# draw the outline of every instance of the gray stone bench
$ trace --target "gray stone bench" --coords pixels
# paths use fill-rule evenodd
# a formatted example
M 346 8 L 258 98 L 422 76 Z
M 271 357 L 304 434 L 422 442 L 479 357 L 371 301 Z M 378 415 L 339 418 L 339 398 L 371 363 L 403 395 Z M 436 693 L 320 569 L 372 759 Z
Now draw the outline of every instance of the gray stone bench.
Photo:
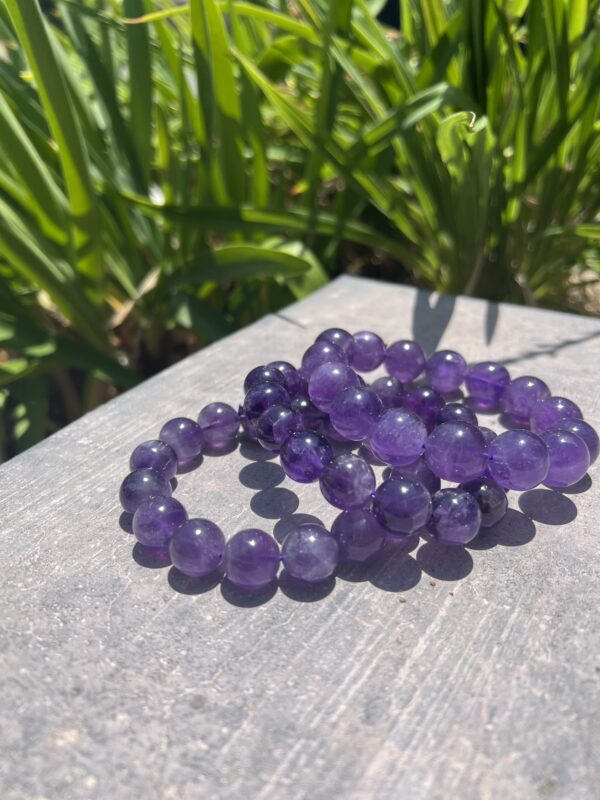
M 600 556 L 597 464 L 589 491 L 565 496 L 542 489 L 510 498 L 513 508 L 499 527 L 463 551 L 447 552 L 426 542 L 409 552 L 400 548 L 375 570 L 343 573 L 316 593 L 300 594 L 288 585 L 251 603 L 230 588 L 184 580 L 168 567 L 151 569 L 119 522 L 118 490 L 134 443 L 156 436 L 163 421 L 174 415 L 194 416 L 209 400 L 240 401 L 243 376 L 254 365 L 282 357 L 295 362 L 321 329 L 338 324 L 353 330 L 372 327 L 388 340 L 414 336 L 429 350 L 441 346 L 459 349 L 468 360 L 499 359 L 516 375 L 532 373 L 581 404 L 590 423 L 600 426 L 600 325 L 597 320 L 460 298 L 438 298 L 407 288 L 344 277 L 305 300 L 202 351 L 92 413 L 1 467 L 0 799 L 41 800 L 242 798 L 418 800 L 545 797 L 585 800 L 598 796 L 600 757 Z M 248 445 L 225 457 L 206 457 L 200 469 L 180 477 L 177 495 L 193 514 L 211 517 L 228 533 L 254 525 L 282 536 L 293 521 L 315 517 L 330 525 L 335 515 L 314 486 L 298 486 L 283 478 L 275 460 L 263 460 L 259 449 Z

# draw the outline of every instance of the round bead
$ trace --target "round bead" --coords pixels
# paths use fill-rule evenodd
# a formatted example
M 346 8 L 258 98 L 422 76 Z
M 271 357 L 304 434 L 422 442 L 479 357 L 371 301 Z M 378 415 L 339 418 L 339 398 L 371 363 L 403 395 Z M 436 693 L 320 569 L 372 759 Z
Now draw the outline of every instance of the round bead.
M 348 351 L 350 364 L 355 369 L 362 372 L 368 372 L 377 368 L 383 361 L 385 353 L 385 346 L 382 339 L 375 333 L 368 331 L 361 331 L 354 334 Z
M 266 366 L 262 365 L 254 368 L 247 374 L 244 383 L 244 392 L 247 393 L 254 387 L 263 383 L 277 383 L 285 388 L 286 384 L 285 377 L 282 372 L 273 366 Z
M 247 417 L 243 405 L 238 407 L 238 414 L 240 421 L 241 428 L 244 434 L 248 437 L 253 440 L 257 439 L 255 428 L 255 421 L 250 421 Z
M 328 412 L 336 396 L 347 388 L 359 385 L 358 375 L 346 364 L 341 362 L 328 362 L 317 367 L 311 374 L 308 385 L 308 394 L 314 405 L 323 412 Z
M 291 407 L 293 411 L 300 414 L 303 422 L 302 426 L 304 430 L 317 430 L 322 422 L 327 418 L 325 413 L 316 408 L 307 396 L 303 395 L 297 395 L 291 403 Z
M 347 330 L 339 328 L 330 328 L 320 333 L 316 340 L 317 342 L 322 341 L 326 341 L 340 347 L 346 355 L 347 355 L 353 340 L 352 335 Z
M 293 411 L 289 406 L 281 405 L 275 405 L 268 409 L 260 416 L 256 422 L 255 429 L 259 442 L 265 449 L 274 451 L 279 450 L 282 444 L 288 436 L 292 433 L 303 429 L 303 421 L 301 415 L 297 412 Z
M 203 518 L 195 518 L 187 521 L 180 525 L 172 536 L 169 545 L 169 552 L 173 565 L 184 574 L 191 577 L 203 577 L 216 571 L 222 563 L 225 549 L 225 537 L 221 530 L 215 523 Z
M 434 389 L 428 386 L 416 386 L 406 393 L 404 399 L 404 406 L 414 412 L 422 419 L 428 430 L 432 430 L 436 422 L 439 413 L 445 402 L 442 396 Z
M 132 528 L 136 537 L 141 544 L 151 547 L 166 547 L 179 525 L 185 522 L 187 518 L 186 510 L 181 503 L 171 496 L 156 496 L 145 500 L 138 507 L 133 517 Z
M 466 481 L 483 474 L 487 466 L 487 450 L 484 438 L 477 428 L 465 422 L 446 422 L 437 427 L 429 436 L 426 443 L 424 457 L 429 468 L 439 477 L 446 480 L 459 482 Z
M 528 424 L 533 407 L 550 396 L 550 391 L 547 385 L 539 379 L 532 376 L 521 376 L 509 382 L 502 394 L 500 400 L 500 407 L 503 412 L 508 414 L 517 422 L 521 424 Z
M 463 357 L 457 352 L 450 350 L 442 350 L 434 353 L 428 360 L 425 367 L 426 374 L 429 384 L 438 391 L 443 393 L 447 393 L 455 391 L 459 388 L 463 381 L 467 372 L 467 364 Z
M 437 424 L 441 424 L 445 422 L 454 421 L 460 421 L 469 423 L 475 426 L 478 426 L 478 420 L 476 415 L 471 408 L 460 403 L 446 403 L 440 410 L 437 417 Z
M 385 408 L 397 408 L 403 405 L 404 390 L 402 385 L 398 379 L 390 376 L 384 376 L 377 379 L 372 383 L 370 388 L 376 393 Z
M 152 469 L 161 474 L 168 480 L 174 477 L 177 471 L 178 464 L 175 452 L 171 446 L 160 440 L 151 440 L 140 444 L 134 450 L 130 459 L 130 467 L 132 471 L 139 469 Z
M 432 495 L 441 488 L 441 481 L 429 468 L 422 457 L 412 463 L 401 467 L 396 467 L 391 470 L 389 474 L 389 479 L 402 478 L 417 481 L 423 484 L 427 490 Z
M 501 520 L 506 513 L 508 502 L 506 492 L 491 478 L 483 476 L 461 484 L 459 488 L 468 493 L 473 497 L 479 506 L 481 514 L 481 528 L 489 528 Z
M 196 422 L 188 418 L 182 417 L 172 419 L 164 424 L 159 434 L 160 439 L 170 445 L 175 452 L 180 465 L 197 457 L 200 453 L 202 449 L 204 439 L 202 430 Z
M 328 441 L 323 437 L 311 431 L 299 431 L 291 434 L 283 443 L 280 452 L 281 466 L 289 477 L 293 480 L 300 483 L 310 483 L 315 481 L 319 478 L 325 467 L 333 458 L 333 451 Z
M 400 340 L 392 344 L 386 349 L 385 356 L 385 367 L 388 373 L 403 383 L 411 382 L 421 374 L 425 366 L 426 360 L 423 350 L 417 342 L 409 340 Z
M 154 496 L 170 496 L 172 492 L 172 488 L 170 482 L 163 474 L 159 473 L 152 469 L 138 469 L 128 475 L 123 481 L 120 488 L 120 501 L 123 508 L 130 513 L 134 513 L 142 502 Z
M 372 429 L 368 439 L 369 447 L 376 457 L 385 463 L 394 466 L 401 466 L 410 464 L 421 456 L 427 437 L 427 431 L 424 424 L 416 414 L 405 409 L 386 409 L 380 416 Z
M 323 580 L 331 576 L 337 567 L 339 559 L 339 549 L 337 541 L 326 529 L 319 525 L 310 523 L 301 525 L 291 530 L 287 536 L 282 547 L 282 563 L 286 570 L 293 578 L 310 583 L 315 583 Z
M 203 408 L 198 417 L 198 423 L 202 429 L 205 445 L 214 451 L 226 450 L 236 442 L 240 424 L 240 417 L 230 405 L 220 402 L 213 402 Z
M 323 470 L 320 477 L 320 489 L 326 500 L 336 507 L 346 510 L 360 508 L 367 502 L 376 485 L 375 476 L 371 466 L 362 458 L 353 454 L 342 454 L 333 459 Z
M 505 388 L 511 380 L 508 370 L 501 364 L 493 361 L 484 361 L 475 364 L 470 367 L 465 378 L 465 382 L 470 398 L 471 404 L 476 408 L 482 410 L 495 410 L 498 406 Z
M 304 382 L 299 371 L 291 363 L 284 361 L 275 361 L 268 364 L 267 368 L 277 370 L 283 374 L 285 381 L 284 385 L 291 397 L 295 397 L 303 390 Z
M 483 437 L 487 446 L 497 437 L 497 433 L 491 429 L 480 425 L 479 430 Z
M 226 576 L 230 582 L 244 589 L 257 589 L 271 583 L 276 577 L 280 562 L 280 552 L 276 541 L 267 533 L 258 529 L 246 529 L 235 534 L 225 545 L 224 564 Z
M 290 399 L 288 392 L 282 385 L 271 383 L 262 383 L 253 387 L 246 395 L 244 402 L 244 411 L 247 418 L 251 423 L 255 423 L 260 416 L 269 408 L 275 405 L 289 405 Z
M 577 483 L 586 473 L 590 463 L 589 451 L 584 441 L 576 433 L 564 431 L 546 431 L 540 435 L 548 449 L 549 457 L 549 469 L 544 481 L 545 485 L 551 488 L 565 488 Z
M 568 431 L 577 435 L 584 441 L 588 449 L 590 457 L 590 465 L 596 461 L 600 452 L 600 440 L 596 432 L 593 427 L 583 420 L 568 419 L 564 419 L 554 424 L 551 430 L 559 430 Z
M 528 431 L 510 430 L 502 433 L 493 440 L 489 446 L 489 456 L 488 469 L 492 477 L 504 488 L 523 491 L 533 488 L 543 482 L 548 472 L 549 464 L 549 457 L 548 450 L 543 440 L 535 434 Z
M 320 365 L 331 361 L 340 362 L 346 362 L 347 360 L 343 350 L 338 346 L 327 341 L 318 341 L 307 349 L 302 358 L 301 373 L 304 379 L 308 380 L 313 371 Z
M 427 522 L 431 513 L 431 496 L 424 486 L 420 482 L 402 478 L 394 478 L 383 482 L 377 489 L 373 496 L 373 510 L 378 520 L 388 532 L 398 536 L 407 536 L 424 526 Z
M 554 425 L 561 420 L 568 419 L 582 419 L 583 415 L 579 407 L 573 402 L 566 398 L 556 396 L 552 396 L 543 401 L 536 404 L 531 411 L 530 422 L 531 430 L 536 433 L 540 434 L 548 430 Z
M 330 410 L 330 419 L 333 426 L 341 436 L 352 441 L 361 441 L 368 436 L 383 409 L 381 401 L 375 392 L 367 387 L 350 387 L 339 394 L 334 401 Z
M 342 512 L 335 520 L 332 527 L 332 534 L 338 542 L 340 554 L 340 561 L 345 561 L 357 563 L 367 563 L 376 559 L 382 552 L 386 539 L 386 532 L 372 511 L 365 509 L 357 509 Z
M 481 525 L 481 512 L 478 504 L 471 494 L 459 489 L 447 488 L 439 491 L 432 497 L 432 513 L 427 527 L 432 536 L 442 544 L 458 546 L 464 545 L 471 541 L 478 533 Z

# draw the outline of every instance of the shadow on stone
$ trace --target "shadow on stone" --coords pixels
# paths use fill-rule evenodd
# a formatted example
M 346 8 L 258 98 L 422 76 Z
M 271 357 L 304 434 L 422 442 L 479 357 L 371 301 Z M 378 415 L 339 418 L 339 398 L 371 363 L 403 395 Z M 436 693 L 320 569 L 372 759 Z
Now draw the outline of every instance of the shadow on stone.
M 134 515 L 128 512 L 124 511 L 120 514 L 119 521 L 119 525 L 124 532 L 131 534 L 133 533 L 132 524 L 133 516 Z
M 298 580 L 292 576 L 284 569 L 279 576 L 279 587 L 286 596 L 295 601 L 302 602 L 316 602 L 321 600 L 328 596 L 334 589 L 336 581 L 334 576 L 313 584 Z
M 299 505 L 299 498 L 291 491 L 284 488 L 269 488 L 260 491 L 252 497 L 250 504 L 252 511 L 259 516 L 268 519 L 278 519 L 289 516 L 295 512 Z
M 240 445 L 240 454 L 249 461 L 268 461 L 277 457 L 277 453 L 263 449 L 258 442 L 248 439 L 244 439 Z
M 283 517 L 274 525 L 273 534 L 278 543 L 282 544 L 289 532 L 300 525 L 307 524 L 316 524 L 325 527 L 323 522 L 318 518 L 314 516 L 306 514 L 291 514 Z
M 172 589 L 179 593 L 187 595 L 196 595 L 205 593 L 213 589 L 219 584 L 223 577 L 221 572 L 216 571 L 210 575 L 201 577 L 193 577 L 187 576 L 180 572 L 176 567 L 172 566 L 168 574 L 168 582 Z
M 186 474 L 193 471 L 201 465 L 203 461 L 203 457 L 200 453 L 199 455 L 185 462 L 180 462 L 178 467 L 177 474 Z
M 225 600 L 234 606 L 248 608 L 256 607 L 264 604 L 268 602 L 275 596 L 278 587 L 278 583 L 276 579 L 266 586 L 253 590 L 244 589 L 233 584 L 225 577 L 220 585 L 222 595 Z
M 132 555 L 135 561 L 141 566 L 151 569 L 161 569 L 172 564 L 168 548 L 158 548 L 148 547 L 138 542 L 133 546 Z
M 285 478 L 285 474 L 282 468 L 276 463 L 265 461 L 256 461 L 245 466 L 240 470 L 239 475 L 240 481 L 245 487 L 258 490 L 262 490 L 278 486 Z
M 592 479 L 588 473 L 576 483 L 571 486 L 564 488 L 560 490 L 562 494 L 578 494 L 583 493 L 589 490 L 592 486 Z
M 493 527 L 481 530 L 477 537 L 466 546 L 470 549 L 477 550 L 486 550 L 498 545 L 509 546 L 522 546 L 532 541 L 536 534 L 536 528 L 534 522 L 527 516 L 514 508 L 508 508 L 504 517 Z
M 453 581 L 462 579 L 469 575 L 473 568 L 473 560 L 469 552 L 461 547 L 446 546 L 433 541 L 429 541 L 422 545 L 418 551 L 416 557 L 417 562 L 424 572 L 434 579 Z
M 421 567 L 413 557 L 409 555 L 405 547 L 395 552 L 390 550 L 384 554 L 383 559 L 369 576 L 370 583 L 377 588 L 389 592 L 403 592 L 413 588 L 418 584 L 422 576 Z
M 577 509 L 575 505 L 570 499 L 559 492 L 548 489 L 532 489 L 521 494 L 519 498 L 519 505 L 524 514 L 532 520 L 549 525 L 564 525 L 573 521 L 577 515 Z

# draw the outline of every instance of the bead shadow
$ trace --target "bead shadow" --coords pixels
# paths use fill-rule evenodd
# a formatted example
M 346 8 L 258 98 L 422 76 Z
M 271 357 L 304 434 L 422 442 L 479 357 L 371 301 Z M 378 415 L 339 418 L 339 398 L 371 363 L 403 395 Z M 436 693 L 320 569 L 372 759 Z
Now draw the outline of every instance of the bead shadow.
M 158 548 L 148 547 L 138 542 L 133 546 L 132 555 L 134 559 L 140 566 L 151 569 L 161 569 L 172 564 L 168 548 Z
M 473 560 L 468 550 L 461 547 L 446 546 L 434 541 L 428 541 L 421 546 L 416 555 L 417 562 L 424 572 L 434 579 L 449 581 L 454 581 L 462 579 L 469 575 L 473 568 Z
M 280 519 L 294 513 L 297 509 L 299 505 L 299 500 L 296 494 L 289 490 L 284 488 L 268 488 L 260 491 L 251 498 L 250 505 L 252 511 L 259 516 L 268 519 Z
M 177 474 L 186 474 L 191 472 L 200 467 L 203 461 L 203 457 L 201 453 L 199 455 L 185 462 L 180 462 L 178 467 Z
M 212 590 L 220 583 L 223 578 L 222 572 L 216 571 L 207 576 L 199 577 L 194 577 L 186 576 L 173 565 L 168 573 L 168 582 L 172 589 L 179 593 L 187 595 L 196 595 L 205 593 Z
M 576 483 L 571 486 L 563 488 L 560 490 L 562 494 L 578 494 L 583 493 L 589 490 L 592 486 L 593 482 L 591 477 L 587 472 L 586 475 L 582 478 Z
M 316 602 L 321 600 L 328 596 L 334 589 L 336 581 L 333 575 L 326 579 L 317 583 L 312 584 L 296 579 L 283 569 L 278 578 L 280 591 L 292 600 L 299 602 Z
M 532 489 L 521 494 L 519 498 L 519 506 L 525 515 L 534 521 L 551 525 L 565 525 L 573 521 L 577 515 L 577 509 L 574 503 L 567 497 L 559 492 L 548 489 Z
M 240 447 L 240 454 L 248 460 L 257 462 L 268 461 L 277 457 L 277 453 L 263 449 L 258 443 L 249 439 L 241 440 Z
M 123 511 L 119 517 L 119 525 L 124 532 L 131 534 L 133 533 L 132 523 L 133 519 L 133 514 Z
M 267 461 L 257 461 L 248 464 L 241 469 L 239 473 L 239 479 L 242 485 L 251 489 L 262 490 L 277 487 L 285 478 L 285 474 L 282 468 L 278 464 Z
M 233 584 L 225 577 L 220 584 L 221 593 L 224 599 L 232 605 L 245 608 L 253 608 L 264 604 L 268 602 L 275 596 L 278 586 L 277 578 L 266 586 L 260 588 L 255 590 L 247 590 Z
M 386 542 L 382 555 L 378 561 L 374 563 L 369 573 L 368 579 L 374 587 L 389 592 L 403 592 L 413 588 L 420 582 L 422 575 L 421 567 L 409 553 L 418 546 L 419 537 L 415 535 L 402 540 Z
M 534 522 L 522 512 L 509 507 L 504 517 L 495 525 L 489 528 L 481 530 L 477 537 L 466 545 L 471 550 L 488 550 L 498 545 L 507 546 L 521 546 L 527 544 L 533 540 L 536 534 L 536 528 Z

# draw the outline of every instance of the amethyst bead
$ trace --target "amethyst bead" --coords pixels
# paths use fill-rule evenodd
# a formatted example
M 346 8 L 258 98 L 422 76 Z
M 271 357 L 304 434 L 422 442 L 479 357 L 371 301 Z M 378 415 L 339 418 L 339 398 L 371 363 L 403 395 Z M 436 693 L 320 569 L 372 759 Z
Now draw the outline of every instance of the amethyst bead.
M 523 425 L 528 423 L 533 407 L 550 396 L 550 391 L 547 385 L 539 379 L 532 376 L 521 376 L 511 381 L 505 388 L 500 399 L 500 407 L 503 412 L 510 415 L 516 422 Z
M 451 421 L 461 421 L 469 423 L 475 426 L 478 426 L 478 420 L 476 415 L 471 408 L 460 403 L 453 403 L 446 403 L 440 410 L 437 417 L 437 423 L 440 424 Z
M 303 391 L 304 383 L 299 371 L 291 363 L 284 361 L 274 361 L 267 365 L 267 369 L 275 369 L 282 373 L 285 381 L 284 385 L 291 397 L 295 397 Z
M 246 529 L 235 534 L 225 545 L 224 564 L 226 576 L 230 582 L 244 589 L 257 589 L 271 583 L 276 577 L 280 562 L 280 552 L 276 541 L 264 531 L 257 529 Z
M 427 522 L 431 513 L 431 496 L 424 486 L 417 481 L 401 478 L 394 478 L 383 482 L 373 494 L 373 510 L 378 520 L 388 532 L 397 536 L 406 536 L 423 527 Z
M 511 380 L 508 370 L 501 364 L 493 361 L 485 361 L 474 364 L 470 367 L 465 378 L 465 382 L 470 398 L 470 402 L 475 408 L 489 411 L 497 408 L 505 388 Z
M 332 361 L 346 363 L 347 359 L 342 348 L 327 341 L 321 340 L 310 346 L 305 352 L 302 358 L 301 373 L 304 379 L 308 380 L 315 369 L 322 364 Z
M 339 328 L 330 328 L 320 333 L 316 340 L 317 342 L 324 341 L 334 344 L 342 349 L 343 352 L 347 355 L 353 340 L 352 335 L 347 330 Z
M 336 507 L 346 510 L 360 508 L 368 501 L 376 485 L 375 476 L 371 466 L 362 458 L 353 454 L 343 454 L 333 459 L 323 470 L 320 477 L 320 490 L 327 501 Z
M 457 352 L 450 350 L 442 350 L 434 353 L 428 360 L 425 367 L 428 383 L 435 389 L 440 392 L 445 393 L 454 392 L 459 388 L 463 381 L 467 372 L 467 364 L 463 357 Z
M 414 462 L 405 466 L 392 468 L 387 476 L 389 479 L 402 478 L 420 482 L 424 485 L 428 492 L 432 495 L 441 488 L 441 481 L 429 468 L 422 457 Z
M 335 520 L 332 527 L 332 534 L 338 542 L 340 554 L 340 561 L 346 561 L 356 563 L 368 563 L 375 560 L 382 552 L 386 541 L 386 532 L 374 514 L 369 509 L 356 509 L 342 512 Z
M 167 547 L 177 528 L 187 520 L 187 513 L 182 504 L 174 498 L 169 496 L 156 496 L 143 501 L 138 507 L 133 517 L 132 526 L 134 534 L 141 544 L 151 547 Z
M 386 409 L 381 415 L 372 429 L 368 439 L 369 446 L 374 455 L 383 462 L 392 466 L 401 466 L 411 464 L 422 454 L 427 436 L 427 431 L 424 424 L 416 414 L 405 409 Z
M 188 520 L 179 526 L 173 535 L 169 543 L 169 551 L 172 563 L 182 573 L 191 577 L 201 577 L 209 575 L 217 570 L 222 563 L 225 549 L 225 537 L 221 530 L 215 523 L 203 518 L 196 518 Z
M 545 485 L 551 488 L 566 488 L 578 482 L 586 473 L 590 463 L 590 454 L 585 442 L 577 434 L 563 430 L 561 431 L 546 431 L 540 435 L 548 449 L 549 457 L 549 469 L 544 481 Z
M 590 465 L 596 461 L 600 452 L 600 440 L 594 428 L 586 422 L 580 419 L 563 419 L 556 423 L 550 430 L 557 430 L 568 431 L 577 435 L 584 441 L 588 449 L 590 457 Z
M 549 464 L 549 456 L 547 447 L 543 440 L 535 434 L 528 431 L 510 430 L 502 433 L 493 440 L 488 448 L 489 454 L 488 470 L 492 477 L 504 488 L 524 491 L 535 487 L 544 481 L 548 472 Z
M 244 412 L 247 418 L 251 423 L 255 423 L 260 416 L 269 408 L 275 405 L 289 405 L 290 399 L 288 392 L 282 385 L 271 383 L 262 383 L 253 387 L 246 395 L 244 402 Z
M 424 457 L 429 468 L 439 477 L 446 480 L 460 482 L 469 480 L 483 474 L 487 466 L 487 450 L 484 438 L 477 428 L 465 422 L 446 422 L 437 427 L 429 436 L 426 443 Z
M 385 346 L 382 339 L 375 333 L 368 331 L 361 331 L 354 334 L 348 351 L 350 364 L 355 369 L 361 372 L 368 372 L 377 368 L 383 361 L 385 354 Z
M 280 452 L 281 465 L 287 475 L 293 480 L 300 483 L 310 483 L 319 479 L 325 467 L 333 458 L 333 451 L 328 441 L 323 437 L 311 431 L 299 431 L 291 434 L 283 443 Z
M 303 429 L 303 422 L 300 414 L 292 410 L 289 406 L 281 405 L 275 405 L 265 411 L 256 421 L 255 428 L 259 442 L 265 449 L 275 451 L 280 449 L 281 445 L 290 434 Z
M 337 396 L 330 409 L 330 419 L 333 426 L 341 436 L 352 441 L 361 441 L 368 436 L 383 409 L 381 401 L 375 392 L 368 387 L 350 387 Z
M 404 394 L 404 388 L 398 379 L 390 376 L 384 376 L 377 379 L 372 383 L 370 388 L 376 393 L 385 408 L 397 408 L 402 406 Z
M 194 421 L 188 418 L 181 417 L 172 419 L 164 424 L 159 434 L 159 439 L 170 445 L 175 452 L 180 466 L 184 463 L 196 458 L 201 452 L 204 440 L 203 432 L 199 425 Z
M 491 429 L 480 425 L 479 430 L 484 438 L 487 447 L 497 436 L 497 433 Z
M 357 375 L 347 364 L 339 362 L 328 362 L 317 367 L 311 374 L 308 385 L 308 394 L 314 405 L 323 412 L 328 412 L 334 400 L 344 389 L 359 385 L 359 380 Z
M 300 414 L 303 422 L 302 426 L 304 430 L 317 430 L 323 421 L 327 418 L 325 413 L 316 408 L 307 396 L 303 395 L 299 395 L 291 402 L 291 407 L 293 411 Z
M 404 406 L 418 415 L 422 420 L 429 431 L 432 430 L 436 422 L 438 414 L 445 403 L 443 397 L 434 389 L 428 386 L 416 386 L 406 393 L 404 399 Z
M 532 409 L 530 419 L 531 430 L 535 433 L 540 434 L 548 430 L 561 420 L 568 419 L 582 419 L 583 415 L 579 407 L 573 402 L 566 398 L 556 396 L 552 396 L 536 404 Z
M 403 383 L 407 383 L 412 381 L 420 375 L 425 367 L 426 359 L 422 349 L 417 342 L 409 340 L 400 340 L 392 344 L 386 349 L 385 356 L 385 367 L 388 373 Z
M 159 473 L 168 480 L 174 477 L 177 471 L 178 464 L 175 452 L 170 445 L 160 440 L 151 440 L 142 443 L 135 448 L 130 459 L 130 467 L 132 471 L 139 469 L 152 469 Z
M 120 501 L 123 508 L 130 513 L 134 513 L 141 504 L 148 499 L 155 496 L 170 496 L 172 492 L 172 488 L 170 482 L 163 474 L 159 473 L 152 469 L 138 469 L 128 475 L 123 481 L 120 488 Z
M 479 506 L 481 514 L 481 528 L 488 528 L 500 521 L 506 513 L 508 502 L 506 492 L 491 478 L 483 476 L 464 483 L 460 484 L 459 488 L 468 493 L 473 497 Z
M 331 576 L 337 567 L 339 559 L 339 548 L 336 539 L 322 526 L 315 524 L 302 524 L 289 532 L 282 546 L 282 563 L 286 570 L 293 578 L 310 583 L 315 583 L 323 580 Z
M 230 405 L 220 402 L 213 402 L 203 408 L 198 417 L 198 423 L 202 429 L 205 445 L 215 452 L 226 450 L 236 442 L 240 424 L 240 419 L 237 413 Z
M 479 531 L 481 524 L 481 512 L 478 504 L 472 495 L 459 489 L 447 488 L 439 491 L 432 497 L 432 513 L 427 527 L 432 536 L 442 544 L 457 546 L 465 545 L 473 539 Z
M 247 393 L 256 386 L 263 383 L 276 383 L 286 388 L 286 382 L 284 374 L 273 365 L 266 366 L 262 365 L 254 368 L 247 374 L 244 383 L 244 392 Z

